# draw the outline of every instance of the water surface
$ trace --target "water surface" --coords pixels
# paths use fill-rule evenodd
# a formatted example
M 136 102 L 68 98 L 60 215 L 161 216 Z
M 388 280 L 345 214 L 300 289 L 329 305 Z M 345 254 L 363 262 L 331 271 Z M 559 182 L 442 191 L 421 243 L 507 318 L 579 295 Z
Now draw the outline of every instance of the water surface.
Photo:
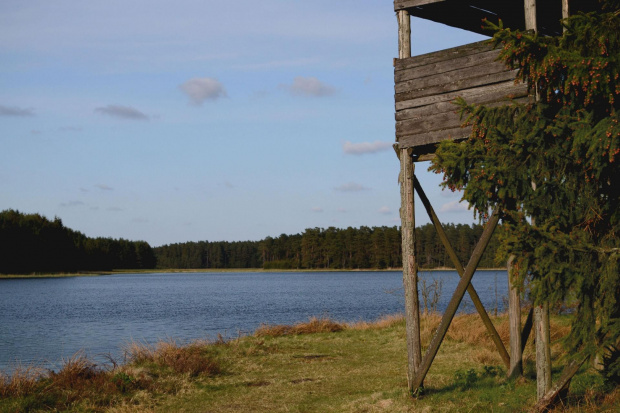
M 182 343 L 199 338 L 214 339 L 218 333 L 228 338 L 254 331 L 261 323 L 276 324 L 292 324 L 316 316 L 326 316 L 339 321 L 374 320 L 384 315 L 402 313 L 404 304 L 401 272 L 325 272 L 255 273 L 251 272 L 120 274 L 91 277 L 73 277 L 30 279 L 0 279 L 0 369 L 6 369 L 17 361 L 27 364 L 34 363 L 56 368 L 61 360 L 83 349 L 89 357 L 102 363 L 108 353 L 122 362 L 122 347 L 133 340 L 150 343 L 172 338 Z M 496 306 L 501 312 L 507 291 L 507 271 L 479 271 L 472 280 L 484 304 L 491 313 Z M 437 310 L 444 310 L 458 282 L 458 275 L 453 271 L 420 272 L 421 277 L 430 286 L 434 280 L 442 282 L 442 291 Z M 467 296 L 460 310 L 475 311 Z

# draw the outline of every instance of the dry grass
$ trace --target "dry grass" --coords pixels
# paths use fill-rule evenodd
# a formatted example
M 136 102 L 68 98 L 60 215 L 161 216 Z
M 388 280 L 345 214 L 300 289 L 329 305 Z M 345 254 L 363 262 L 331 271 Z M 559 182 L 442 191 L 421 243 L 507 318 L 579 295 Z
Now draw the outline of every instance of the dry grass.
M 160 366 L 169 368 L 176 373 L 183 374 L 187 374 L 191 377 L 195 377 L 201 374 L 212 375 L 220 374 L 221 370 L 219 363 L 205 351 L 210 343 L 197 341 L 185 346 L 178 345 L 173 339 L 167 341 L 162 341 L 153 346 L 134 342 L 129 345 L 125 350 L 126 356 L 131 363 L 137 364 L 152 363 Z
M 30 366 L 25 367 L 20 365 L 13 369 L 11 376 L 0 371 L 0 397 L 7 397 L 11 396 L 18 397 L 22 397 L 31 393 L 37 386 L 38 381 L 40 378 L 46 376 L 44 370 Z
M 347 328 L 346 324 L 333 321 L 327 318 L 322 318 L 312 317 L 306 322 L 298 323 L 294 325 L 271 325 L 263 324 L 255 331 L 254 336 L 257 337 L 277 337 L 289 335 L 295 335 L 321 333 L 336 332 L 342 331 Z
M 366 321 L 360 321 L 348 324 L 347 328 L 358 330 L 374 330 L 388 328 L 405 322 L 404 315 L 402 314 L 395 314 L 393 315 L 387 315 L 382 317 L 375 321 L 370 322 Z

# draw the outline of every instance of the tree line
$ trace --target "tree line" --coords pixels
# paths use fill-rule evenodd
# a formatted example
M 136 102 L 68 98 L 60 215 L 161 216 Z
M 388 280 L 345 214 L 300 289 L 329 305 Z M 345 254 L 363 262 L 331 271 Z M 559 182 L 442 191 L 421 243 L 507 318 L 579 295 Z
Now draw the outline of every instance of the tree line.
M 21 274 L 49 272 L 54 273 L 86 271 L 107 271 L 115 269 L 151 269 L 156 267 L 156 259 L 152 248 L 146 241 L 130 241 L 122 239 L 102 238 L 91 238 L 64 226 L 60 218 L 50 220 L 38 214 L 24 214 L 14 210 L 0 211 L 0 273 L 9 274 Z
M 276 269 L 363 269 L 372 268 L 381 269 L 402 267 L 401 233 L 399 227 L 363 227 L 340 229 L 334 227 L 306 229 L 303 233 L 292 235 L 282 234 L 278 237 L 268 237 L 259 241 L 229 242 L 191 242 L 166 245 L 154 249 L 158 268 L 200 269 L 253 268 Z M 454 267 L 434 228 L 430 223 L 416 229 L 416 252 L 420 268 Z M 446 234 L 462 263 L 466 264 L 482 232 L 482 225 L 448 224 L 444 226 Z M 494 257 L 498 246 L 495 236 L 491 242 L 480 263 L 481 267 L 495 267 Z
M 38 214 L 25 214 L 15 210 L 0 211 L 0 272 L 5 274 L 52 273 L 88 271 L 107 271 L 118 269 L 221 269 L 248 268 L 281 269 L 381 269 L 402 267 L 401 234 L 399 227 L 367 227 L 339 229 L 334 227 L 306 229 L 303 233 L 291 235 L 282 234 L 277 237 L 267 237 L 259 241 L 243 241 L 235 242 L 221 241 L 211 242 L 207 241 L 179 243 L 153 248 L 146 242 L 107 238 L 92 238 L 64 226 L 60 218 L 48 219 Z M 420 268 L 454 267 L 432 225 L 428 224 L 416 229 L 416 252 Z M 446 224 L 444 229 L 462 263 L 466 264 L 482 231 L 482 225 Z M 493 239 L 481 261 L 482 267 L 493 267 L 497 242 Z

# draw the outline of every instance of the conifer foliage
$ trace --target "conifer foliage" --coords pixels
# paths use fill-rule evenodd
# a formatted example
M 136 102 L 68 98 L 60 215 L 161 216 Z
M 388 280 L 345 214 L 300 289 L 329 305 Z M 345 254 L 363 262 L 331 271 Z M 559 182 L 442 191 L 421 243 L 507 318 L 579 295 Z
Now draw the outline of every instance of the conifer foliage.
M 444 186 L 464 190 L 464 197 L 484 220 L 490 209 L 499 208 L 503 218 L 500 237 L 503 259 L 512 254 L 516 255 L 514 276 L 528 281 L 530 295 L 537 304 L 547 301 L 553 304 L 571 300 L 577 302 L 576 317 L 566 344 L 574 356 L 593 355 L 599 350 L 608 357 L 607 374 L 620 373 L 620 363 L 615 356 L 620 337 L 620 242 L 618 238 L 620 227 L 620 142 L 620 10 L 617 2 L 603 1 L 598 12 L 574 15 L 563 21 L 565 32 L 561 37 L 543 37 L 531 32 L 516 31 L 488 24 L 496 30 L 492 42 L 500 49 L 500 58 L 510 67 L 518 70 L 517 80 L 527 83 L 535 100 L 528 104 L 519 103 L 493 108 L 469 105 L 462 99 L 456 103 L 473 131 L 468 139 L 459 143 L 443 142 L 430 169 L 444 174 Z

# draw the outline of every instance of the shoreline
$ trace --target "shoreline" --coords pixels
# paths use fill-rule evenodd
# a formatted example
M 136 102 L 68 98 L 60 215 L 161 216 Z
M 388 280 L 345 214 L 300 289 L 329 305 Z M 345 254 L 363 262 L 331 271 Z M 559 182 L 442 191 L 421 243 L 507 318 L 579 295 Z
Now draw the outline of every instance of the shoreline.
M 166 274 L 199 273 L 231 273 L 235 272 L 252 273 L 296 273 L 319 272 L 402 272 L 402 268 L 393 268 L 379 269 L 375 268 L 361 269 L 273 269 L 251 268 L 244 268 L 236 269 L 232 268 L 218 269 L 209 268 L 207 269 L 143 269 L 133 270 L 129 269 L 106 271 L 88 271 L 73 273 L 52 273 L 30 274 L 0 274 L 0 280 L 5 279 L 25 279 L 48 278 L 87 277 L 120 274 Z M 443 267 L 427 269 L 422 268 L 417 271 L 419 272 L 457 271 L 453 268 Z M 480 268 L 475 271 L 506 271 L 507 268 Z

